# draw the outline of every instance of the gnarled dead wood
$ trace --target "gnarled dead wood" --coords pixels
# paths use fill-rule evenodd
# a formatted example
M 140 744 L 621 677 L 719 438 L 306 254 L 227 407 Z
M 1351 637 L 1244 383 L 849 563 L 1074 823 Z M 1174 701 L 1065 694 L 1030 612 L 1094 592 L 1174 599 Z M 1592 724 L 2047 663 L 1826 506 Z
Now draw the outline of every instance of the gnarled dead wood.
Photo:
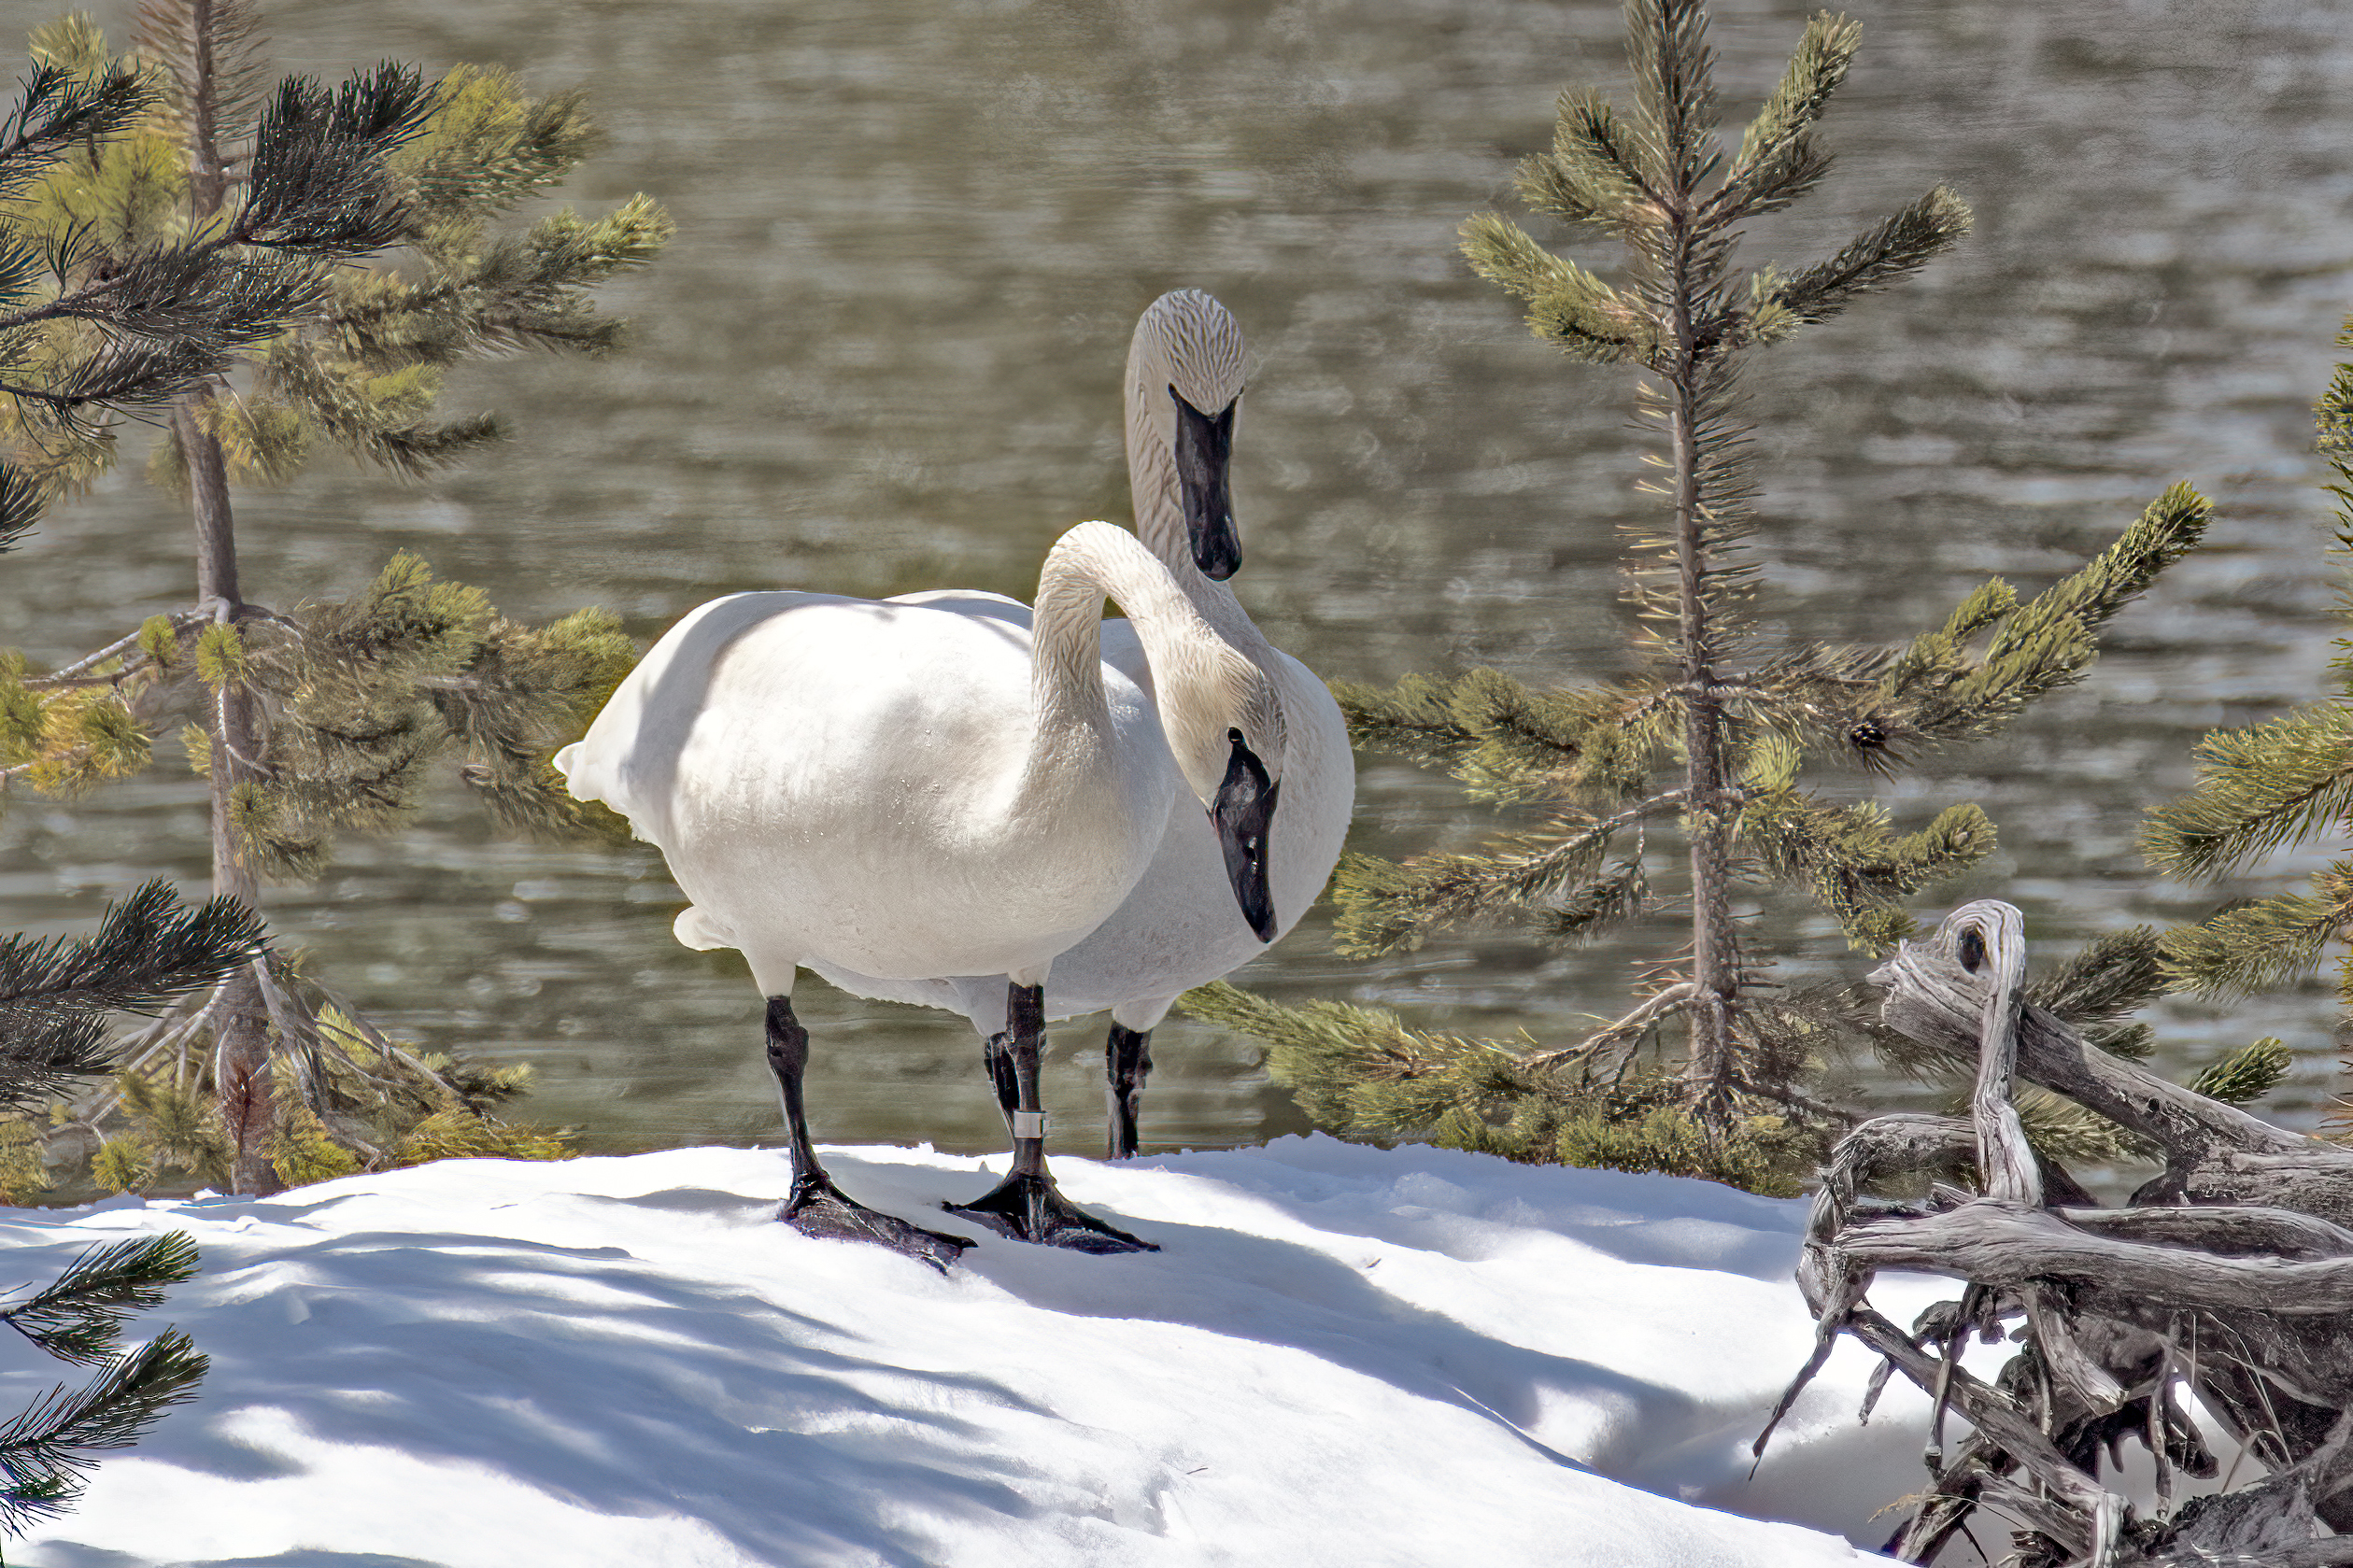
M 2283 1257 L 2318 1259 L 2353 1256 L 2353 1232 L 2324 1220 L 2285 1208 L 2225 1206 L 2199 1208 L 2143 1208 L 2116 1209 L 2066 1207 L 2053 1210 L 2072 1227 L 2113 1239 L 2161 1246 L 2194 1248 L 2221 1256 L 2271 1254 Z
M 2352 1153 L 2262 1121 L 2087 1045 L 2077 1031 L 2042 1009 L 2027 1003 L 2020 1011 L 2017 1067 L 2021 1075 L 2174 1151 L 2225 1150 L 2259 1154 L 2318 1155 L 2353 1166 Z M 1929 945 L 1906 943 L 1869 978 L 1889 990 L 1882 1011 L 1883 1022 L 1901 1032 L 1949 1051 L 1974 1053 L 1983 1009 L 1980 981 L 1959 961 L 1958 935 L 1942 926 Z
M 2301 1260 L 2261 1255 L 2220 1256 L 2189 1247 L 2150 1245 L 2087 1232 L 2043 1209 L 1987 1197 L 1946 1212 L 1864 1221 L 1840 1232 L 1833 1245 L 1845 1256 L 1871 1269 L 1906 1268 L 2014 1289 L 2039 1280 L 2072 1284 L 2083 1304 L 2123 1305 L 2109 1298 L 2141 1298 L 2158 1310 L 2196 1308 L 2307 1316 L 2353 1314 L 2353 1256 L 2335 1254 Z
M 1885 1022 L 1928 1045 L 1977 1060 L 1969 1119 L 1885 1116 L 1853 1129 L 1824 1169 L 1801 1256 L 1799 1281 L 1820 1320 L 1815 1351 L 1781 1403 L 1785 1408 L 1839 1332 L 1861 1339 L 1933 1400 L 1929 1461 L 1938 1478 L 1893 1543 L 1906 1561 L 1928 1562 L 1977 1508 L 1993 1511 L 2022 1530 L 2020 1561 L 2115 1568 L 2353 1564 L 2353 1150 L 2283 1130 L 2088 1046 L 2071 1026 L 2020 998 L 2025 935 L 2016 910 L 1988 901 L 1953 911 L 1928 944 L 1907 944 L 1872 978 L 1889 986 Z M 2103 1208 L 2028 1147 L 2014 1104 L 2013 1075 L 2038 1082 L 2139 1136 L 2162 1151 L 2166 1170 L 2120 1210 Z M 2274 1473 L 2234 1492 L 2141 1522 L 2097 1479 L 2102 1460 L 2133 1439 L 2151 1447 L 2165 1499 L 2174 1467 L 2211 1476 L 2215 1469 L 2174 1391 L 2182 1383 Z M 1967 1281 L 1958 1300 L 1931 1308 L 1909 1336 L 1872 1311 L 1865 1293 L 1877 1271 L 1920 1269 Z M 2022 1315 L 2024 1349 L 1991 1389 L 1958 1366 L 1963 1343 Z M 1865 1196 L 1873 1183 L 1953 1175 L 1966 1163 L 1979 1173 L 1975 1193 L 1931 1180 L 1925 1204 Z M 1941 1465 L 1936 1429 L 1948 1406 L 1974 1427 Z M 2319 1521 L 2341 1534 L 2316 1541 Z

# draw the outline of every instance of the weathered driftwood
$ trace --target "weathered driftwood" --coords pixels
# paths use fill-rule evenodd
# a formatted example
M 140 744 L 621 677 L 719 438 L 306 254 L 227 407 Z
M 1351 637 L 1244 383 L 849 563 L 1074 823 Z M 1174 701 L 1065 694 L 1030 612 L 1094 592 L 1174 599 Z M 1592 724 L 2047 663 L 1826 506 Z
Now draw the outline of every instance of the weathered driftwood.
M 2294 1316 L 2353 1314 L 2353 1257 L 2339 1253 L 2287 1259 L 2245 1245 L 2258 1236 L 2286 1232 L 2292 1221 L 2280 1210 L 2250 1210 L 2247 1226 L 2228 1232 L 2235 1255 L 2220 1255 L 2190 1246 L 2126 1240 L 2070 1222 L 2062 1213 L 1986 1197 L 1949 1211 L 1907 1218 L 1867 1219 L 1842 1231 L 1835 1244 L 1848 1260 L 1872 1269 L 1898 1268 L 1942 1274 L 2000 1288 L 2017 1288 L 2039 1281 L 2070 1284 L 2077 1306 L 2110 1316 L 2136 1302 L 2158 1318 L 2172 1310 L 2258 1311 Z M 2209 1218 L 2200 1228 L 2223 1229 L 2211 1219 L 2229 1210 L 2188 1210 Z M 2296 1246 L 2309 1247 L 2309 1236 L 2289 1232 Z
M 2166 1170 L 2135 1201 L 2144 1203 L 2242 1204 L 2290 1208 L 2353 1227 L 2353 1151 L 2283 1129 L 2089 1046 L 2077 1030 L 2031 1003 L 2020 1009 L 2017 1036 L 2017 1072 L 2149 1140 L 2165 1153 Z M 1984 1010 L 1982 980 L 1963 965 L 1957 911 L 1930 944 L 1906 944 L 1870 978 L 1890 989 L 1881 1016 L 1892 1028 L 1949 1051 L 1975 1052 Z
M 2030 1568 L 2233 1563 L 2276 1568 L 2353 1561 L 2353 1151 L 2277 1128 L 2091 1047 L 2067 1024 L 2022 1001 L 2024 928 L 2016 910 L 1989 900 L 1952 911 L 1930 943 L 1906 946 L 1873 978 L 1889 986 L 1885 1021 L 1927 1044 L 1977 1057 L 1969 1118 L 1890 1115 L 1855 1128 L 1821 1173 L 1798 1276 L 1820 1321 L 1816 1347 L 1758 1441 L 1758 1449 L 1842 1332 L 1885 1358 L 1864 1415 L 1889 1372 L 1904 1375 L 1931 1396 L 1930 1490 L 1887 1549 L 1925 1564 L 1980 1509 L 2015 1528 L 2014 1561 Z M 2142 1137 L 2161 1153 L 2165 1169 L 2121 1210 L 2102 1208 L 2059 1166 L 2034 1155 L 2014 1106 L 2014 1076 L 2038 1082 Z M 2273 1473 L 2234 1492 L 2170 1508 L 2176 1472 L 2211 1476 L 2217 1469 L 2180 1401 L 2185 1387 Z M 1868 1285 L 1883 1267 L 1936 1272 L 1966 1282 L 1959 1299 L 1930 1309 L 1909 1335 L 1869 1308 Z M 2142 1520 L 2098 1480 L 2101 1461 L 2129 1440 L 2146 1444 L 2158 1462 L 2160 1515 Z M 2022 1319 L 2022 1350 L 1990 1386 L 1957 1365 L 1962 1344 Z M 1898 1176 L 1914 1183 L 1973 1165 L 1975 1192 L 1933 1182 L 1927 1203 L 1875 1199 L 1865 1189 Z M 1948 1407 L 1973 1428 L 1947 1453 L 1942 1434 Z

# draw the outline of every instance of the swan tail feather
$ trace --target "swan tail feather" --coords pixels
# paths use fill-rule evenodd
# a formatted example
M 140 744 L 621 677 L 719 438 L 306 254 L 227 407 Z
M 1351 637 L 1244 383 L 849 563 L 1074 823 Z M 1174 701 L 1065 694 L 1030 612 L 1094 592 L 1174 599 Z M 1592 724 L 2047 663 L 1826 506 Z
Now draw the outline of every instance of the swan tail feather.
M 739 942 L 732 930 L 716 919 L 706 910 L 690 905 L 677 915 L 673 923 L 673 936 L 680 944 L 697 951 L 735 948 Z

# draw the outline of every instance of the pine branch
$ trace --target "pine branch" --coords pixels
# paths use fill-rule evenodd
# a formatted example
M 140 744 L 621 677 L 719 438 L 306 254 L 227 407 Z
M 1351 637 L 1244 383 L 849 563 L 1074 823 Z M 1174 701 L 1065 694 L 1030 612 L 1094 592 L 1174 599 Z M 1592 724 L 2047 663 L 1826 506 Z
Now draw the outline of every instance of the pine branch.
M 85 75 L 56 62 L 39 62 L 23 80 L 16 106 L 0 123 L 0 201 L 15 200 L 48 163 L 78 145 L 107 140 L 121 134 L 154 105 L 154 92 L 135 67 L 112 62 L 95 75 Z
M 1860 42 L 1861 26 L 1843 16 L 1820 13 L 1810 20 L 1774 94 L 1751 122 L 1722 186 L 1709 203 L 1709 218 L 1723 223 L 1785 207 L 1811 191 L 1828 170 L 1831 160 L 1813 146 L 1809 134 L 1846 76 Z
M 1179 1004 L 1188 1015 L 1266 1041 L 1269 1071 L 1276 1081 L 1294 1090 L 1311 1117 L 1347 1136 L 1389 1140 L 1422 1133 L 1464 1109 L 1469 1085 L 1459 1072 L 1466 1057 L 1476 1056 L 1508 1069 L 1514 1056 L 1494 1042 L 1477 1042 L 1410 1029 L 1391 1011 L 1321 1001 L 1287 1008 L 1218 981 L 1185 994 Z
M 1496 215 L 1481 213 L 1466 219 L 1459 229 L 1461 250 L 1476 272 L 1528 304 L 1527 322 L 1532 334 L 1556 345 L 1572 357 L 1595 363 L 1651 362 L 1659 351 L 1657 325 L 1635 304 L 1588 270 L 1546 250 L 1515 224 Z
M 2053 585 L 2002 626 L 1987 654 L 1990 662 L 2004 657 L 2012 644 L 2033 635 L 2043 620 L 2067 616 L 2095 630 L 2153 584 L 2158 575 L 2199 545 L 2211 516 L 2211 503 L 2186 483 L 2176 483 L 2152 502 L 2112 545 L 2077 572 Z
M 2137 926 L 2098 937 L 2073 954 L 2059 969 L 2025 987 L 2025 1000 L 2078 1027 L 2120 1019 L 2154 999 L 2166 989 L 2162 942 L 2153 927 Z
M 129 1447 L 172 1407 L 191 1401 L 209 1362 L 184 1335 L 168 1329 L 147 1345 L 117 1360 L 98 1378 L 78 1391 L 59 1385 L 0 1429 L 0 1469 L 8 1482 L 0 1491 L 0 1529 L 17 1531 L 65 1510 L 79 1496 L 99 1452 Z
M 2188 796 L 2150 811 L 2140 834 L 2143 853 L 2152 865 L 2172 875 L 2203 881 L 2225 875 L 2290 842 L 2301 842 L 2353 814 L 2353 708 L 2331 701 L 2258 726 L 2209 732 L 2196 746 L 2199 779 Z
M 405 191 L 387 165 L 389 155 L 420 130 L 433 102 L 433 92 L 410 66 L 389 62 L 351 77 L 337 90 L 328 90 L 310 78 L 290 77 L 280 82 L 260 120 L 245 201 L 231 231 L 238 242 L 325 259 L 357 257 L 400 240 L 410 222 Z
M 503 428 L 494 415 L 471 416 L 435 426 L 416 417 L 438 393 L 440 371 L 434 365 L 415 364 L 388 375 L 374 374 L 359 362 L 329 362 L 313 345 L 283 339 L 273 346 L 262 377 L 267 392 L 298 411 L 319 434 L 362 459 L 404 478 L 419 478 L 452 464 L 503 438 Z
M 1220 982 L 1186 993 L 1178 1005 L 1185 1014 L 1266 1041 L 1269 1075 L 1291 1089 L 1312 1119 L 1340 1137 L 1386 1144 L 1408 1138 L 1531 1163 L 1566 1163 L 1704 1177 L 1763 1192 L 1792 1194 L 1816 1146 L 1772 1116 L 1739 1123 L 1726 1136 L 1710 1136 L 1681 1108 L 1679 1079 L 1623 1062 L 1605 1067 L 1599 1051 L 1539 1052 L 1533 1043 L 1471 1039 L 1411 1029 L 1390 1011 L 1321 1001 L 1287 1008 Z
M 1559 942 L 1580 942 L 1599 935 L 1602 927 L 1637 913 L 1649 900 L 1650 884 L 1638 854 L 1622 861 L 1605 872 L 1554 897 L 1538 910 L 1532 928 L 1540 939 Z
M 1863 715 L 1882 746 L 1979 738 L 1996 732 L 2033 701 L 2082 677 L 2098 653 L 2095 631 L 2200 542 L 2210 516 L 2210 503 L 2185 484 L 2164 491 L 2102 555 L 2019 607 L 2006 585 L 1994 581 L 1971 593 L 1940 631 L 1919 638 L 1897 657 L 1881 685 L 1878 700 Z M 1960 644 L 1983 625 L 1992 629 L 1983 654 L 1972 657 Z
M 232 255 L 217 245 L 182 245 L 147 248 L 108 263 L 105 290 L 66 297 L 50 315 L 85 320 L 123 336 L 184 346 L 187 351 L 218 357 L 266 341 L 282 332 L 288 320 L 314 307 L 326 296 L 328 275 L 300 261 L 274 256 Z
M 567 210 L 536 221 L 527 233 L 482 245 L 471 228 L 432 251 L 433 265 L 425 277 L 410 281 L 385 271 L 355 275 L 346 280 L 322 319 L 337 353 L 377 375 L 415 365 L 448 366 L 465 359 L 535 348 L 601 357 L 621 345 L 627 323 L 599 315 L 583 290 L 657 258 L 675 231 L 661 206 L 641 194 L 594 222 Z
M 2293 1053 L 2282 1040 L 2267 1036 L 2206 1067 L 2189 1085 L 2193 1093 L 2233 1106 L 2246 1107 L 2268 1094 L 2284 1079 L 2293 1063 Z
M 513 73 L 498 67 L 460 64 L 443 79 L 434 108 L 419 134 L 394 157 L 394 168 L 411 182 L 416 194 L 418 233 L 455 220 L 472 222 L 505 211 L 523 199 L 558 181 L 604 140 L 586 110 L 584 92 L 574 90 L 532 102 Z
M 1755 306 L 1761 338 L 1775 336 L 1763 326 L 1769 313 L 1794 325 L 1814 324 L 1833 318 L 1859 294 L 1884 289 L 1905 278 L 1959 241 L 1971 228 L 1974 218 L 1964 202 L 1941 184 L 1852 241 L 1831 259 L 1784 278 L 1775 276 Z
M 59 1278 L 20 1305 L 0 1311 L 0 1318 L 50 1355 L 74 1364 L 96 1364 L 112 1355 L 128 1315 L 162 1305 L 166 1287 L 191 1278 L 197 1270 L 197 1250 L 187 1232 L 171 1232 L 86 1249 Z
M 2313 879 L 2314 890 L 2310 895 L 2284 895 L 2231 907 L 2200 924 L 2169 929 L 2162 938 L 2164 970 L 2175 987 L 2211 996 L 2250 995 L 2312 970 L 2320 961 L 2327 945 L 2353 923 L 2353 860 L 2341 860 Z
M 0 463 L 0 552 L 10 550 L 36 525 L 45 508 L 47 499 L 43 487 L 17 467 Z
M 1636 91 L 1637 122 L 1629 145 L 1646 171 L 1652 189 L 1667 191 L 1693 190 L 1710 175 L 1722 157 L 1715 139 L 1716 109 L 1712 78 L 1713 53 L 1706 41 L 1707 11 L 1698 0 L 1627 0 L 1628 59 Z
M 14 1030 L 49 1018 L 118 1010 L 150 1013 L 190 991 L 211 983 L 228 969 L 261 954 L 266 939 L 258 915 L 235 899 L 217 898 L 191 909 L 180 906 L 169 882 L 159 877 L 108 908 L 96 932 L 86 938 L 37 939 L 16 935 L 0 939 L 0 1050 Z
M 1770 877 L 1807 884 L 1819 903 L 1838 920 L 1853 946 L 1874 954 L 1884 951 L 1913 929 L 1911 921 L 1893 901 L 1971 869 L 1993 850 L 1996 836 L 1992 824 L 1974 803 L 1946 808 L 1927 827 L 1908 835 L 1892 836 L 1885 810 L 1873 802 L 1828 807 L 1792 788 L 1753 797 L 1741 808 L 1738 833 Z
M 1344 855 L 1335 874 L 1335 898 L 1342 912 L 1334 933 L 1337 950 L 1353 956 L 1377 956 L 1419 946 L 1432 931 L 1467 920 L 1520 911 L 1543 910 L 1563 937 L 1638 904 L 1643 889 L 1638 863 L 1555 901 L 1568 885 L 1591 875 L 1615 834 L 1631 825 L 1677 810 L 1684 796 L 1670 790 L 1605 819 L 1564 812 L 1550 830 L 1496 841 L 1483 854 L 1423 855 L 1401 867 L 1357 853 Z
M 1566 90 L 1559 95 L 1552 149 L 1522 162 L 1517 174 L 1518 190 L 1528 205 L 1566 220 L 1595 222 L 1621 233 L 1637 225 L 1655 223 L 1664 209 L 1658 193 L 1650 187 L 1630 140 L 1603 95 L 1592 91 Z
M 114 1054 L 106 1022 L 103 1016 L 64 1014 L 29 1019 L 0 1035 L 0 1112 L 26 1115 L 51 1098 L 68 1093 L 91 1078 L 101 1078 L 114 1070 Z

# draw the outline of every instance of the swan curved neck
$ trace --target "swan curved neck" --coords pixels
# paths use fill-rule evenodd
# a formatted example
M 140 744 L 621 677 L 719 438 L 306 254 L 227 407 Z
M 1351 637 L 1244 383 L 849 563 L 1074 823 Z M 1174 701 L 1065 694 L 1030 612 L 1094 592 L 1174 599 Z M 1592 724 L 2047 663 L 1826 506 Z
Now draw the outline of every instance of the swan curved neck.
M 1102 679 L 1100 629 L 1105 599 L 1117 602 L 1147 643 L 1147 656 L 1173 634 L 1212 635 L 1166 570 L 1127 533 L 1107 523 L 1090 521 L 1070 530 L 1051 549 L 1042 568 L 1033 613 L 1033 691 L 1039 713 L 1089 722 L 1109 719 Z
M 1183 750 L 1193 730 L 1216 719 L 1210 708 L 1240 700 L 1232 684 L 1248 673 L 1229 641 L 1188 598 L 1168 570 L 1129 533 L 1106 522 L 1087 522 L 1068 530 L 1051 550 L 1042 570 L 1033 612 L 1033 694 L 1040 725 L 1033 765 L 1069 766 L 1051 756 L 1094 733 L 1108 746 L 1110 716 L 1102 677 L 1100 630 L 1104 600 L 1115 601 L 1133 624 L 1153 671 L 1163 726 L 1172 748 Z

